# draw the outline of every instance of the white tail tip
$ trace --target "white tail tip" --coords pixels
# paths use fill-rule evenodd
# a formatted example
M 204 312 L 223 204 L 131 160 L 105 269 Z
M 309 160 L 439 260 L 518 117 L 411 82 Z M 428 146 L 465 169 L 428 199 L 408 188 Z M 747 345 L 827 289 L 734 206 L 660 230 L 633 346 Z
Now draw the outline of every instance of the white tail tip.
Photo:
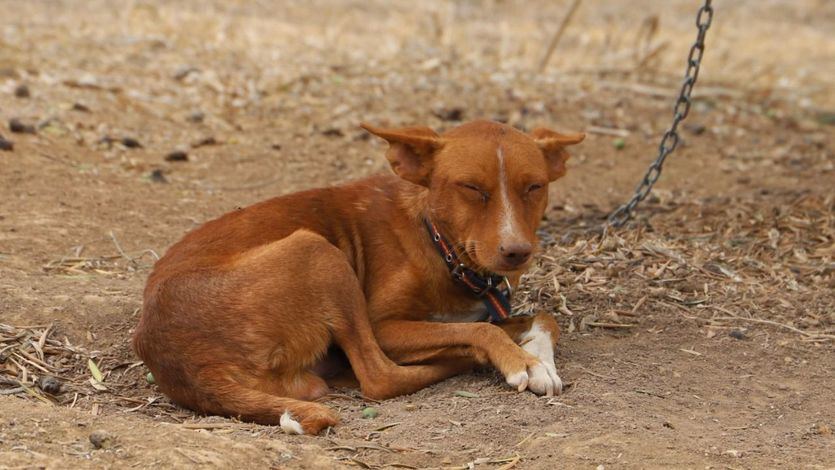
M 282 430 L 287 434 L 303 435 L 304 431 L 301 425 L 292 417 L 288 411 L 285 411 L 280 418 L 279 424 Z

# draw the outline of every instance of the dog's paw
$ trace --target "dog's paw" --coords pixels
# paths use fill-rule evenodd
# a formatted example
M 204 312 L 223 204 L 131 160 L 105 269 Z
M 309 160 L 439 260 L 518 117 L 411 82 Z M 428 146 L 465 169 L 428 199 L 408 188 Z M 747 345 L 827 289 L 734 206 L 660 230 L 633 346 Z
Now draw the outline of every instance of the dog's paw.
M 553 396 L 562 392 L 562 382 L 556 372 L 555 368 L 540 360 L 535 359 L 530 362 L 525 370 L 510 374 L 506 376 L 506 382 L 520 392 L 527 390 L 539 395 Z
M 528 387 L 529 383 L 529 376 L 527 371 L 523 370 L 506 376 L 506 382 L 512 387 L 516 388 L 520 392 L 524 391 Z
M 538 359 L 536 364 L 528 368 L 529 381 L 528 388 L 533 392 L 540 395 L 552 396 L 562 392 L 562 382 L 557 373 L 554 358 L 554 346 L 555 340 L 550 330 L 542 327 L 536 320 L 531 329 L 521 337 L 522 349 Z
M 532 367 L 529 371 L 528 389 L 534 393 L 541 395 L 551 396 L 561 394 L 563 385 L 559 376 L 557 375 L 555 367 L 551 367 L 546 363 L 540 363 Z

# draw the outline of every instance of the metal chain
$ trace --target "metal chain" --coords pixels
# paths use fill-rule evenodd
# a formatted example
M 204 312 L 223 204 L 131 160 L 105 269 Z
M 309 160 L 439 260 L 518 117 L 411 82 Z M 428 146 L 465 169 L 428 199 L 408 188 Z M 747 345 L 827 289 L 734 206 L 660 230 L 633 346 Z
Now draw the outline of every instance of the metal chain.
M 711 0 L 705 0 L 705 4 L 698 10 L 696 21 L 698 29 L 698 35 L 688 54 L 685 77 L 680 90 L 678 98 L 674 106 L 672 123 L 661 139 L 656 160 L 651 164 L 642 180 L 636 189 L 632 198 L 609 215 L 608 224 L 617 227 L 621 227 L 632 218 L 635 207 L 646 198 L 661 175 L 663 164 L 665 160 L 676 148 L 680 140 L 678 132 L 678 126 L 688 115 L 692 103 L 690 96 L 698 77 L 705 46 L 704 42 L 706 33 L 712 22 L 714 10 L 711 5 Z

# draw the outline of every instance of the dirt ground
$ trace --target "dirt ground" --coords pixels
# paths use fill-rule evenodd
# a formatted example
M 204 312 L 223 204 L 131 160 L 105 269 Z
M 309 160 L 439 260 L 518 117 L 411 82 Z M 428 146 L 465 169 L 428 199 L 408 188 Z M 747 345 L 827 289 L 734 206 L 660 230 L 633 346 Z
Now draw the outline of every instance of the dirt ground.
M 0 468 L 126 468 L 130 467 L 369 468 L 835 468 L 835 354 L 835 159 L 832 152 L 835 103 L 835 3 L 824 1 L 718 2 L 694 105 L 682 133 L 683 144 L 668 162 L 655 194 L 641 207 L 636 223 L 604 234 L 598 229 L 606 213 L 628 198 L 654 154 L 669 117 L 694 29 L 695 1 L 582 2 L 544 71 L 537 67 L 570 1 L 313 1 L 0 1 L 0 133 L 14 148 L 0 151 Z M 478 117 L 503 120 L 526 130 L 538 125 L 590 132 L 570 162 L 569 174 L 551 189 L 552 203 L 542 230 L 543 250 L 516 299 L 519 312 L 551 311 L 564 328 L 556 362 L 567 391 L 554 399 L 512 392 L 491 369 L 464 375 L 405 397 L 374 404 L 352 390 L 337 390 L 328 403 L 340 411 L 343 423 L 319 437 L 288 436 L 275 428 L 192 414 L 173 405 L 150 383 L 128 344 L 140 308 L 142 286 L 156 256 L 203 221 L 268 197 L 387 171 L 381 143 L 366 136 L 356 124 L 428 125 L 441 130 Z M 56 376 L 62 390 L 48 394 L 42 377 Z M 107 434 L 101 449 L 92 446 L 90 435 Z M 368 405 L 380 411 L 376 419 L 361 418 Z

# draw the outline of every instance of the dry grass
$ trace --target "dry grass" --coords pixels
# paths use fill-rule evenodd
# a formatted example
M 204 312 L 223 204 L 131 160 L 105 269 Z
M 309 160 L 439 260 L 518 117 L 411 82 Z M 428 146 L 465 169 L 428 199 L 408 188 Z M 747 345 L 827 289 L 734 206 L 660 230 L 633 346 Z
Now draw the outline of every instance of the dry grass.
M 835 195 L 819 196 L 798 190 L 775 195 L 769 203 L 749 198 L 671 199 L 661 203 L 656 196 L 642 209 L 644 218 L 627 229 L 615 231 L 603 229 L 598 219 L 569 219 L 545 228 L 542 234 L 552 237 L 536 269 L 526 276 L 519 305 L 521 311 L 558 311 L 567 318 L 569 331 L 592 327 L 621 328 L 635 325 L 645 313 L 660 310 L 671 310 L 705 327 L 709 335 L 722 328 L 747 329 L 756 326 L 769 326 L 797 333 L 799 341 L 821 343 L 835 340 L 835 261 Z M 578 232 L 566 231 L 578 225 L 589 225 L 589 230 Z M 566 233 L 560 240 L 554 239 L 553 234 Z M 666 217 L 650 217 L 655 213 L 667 213 Z

